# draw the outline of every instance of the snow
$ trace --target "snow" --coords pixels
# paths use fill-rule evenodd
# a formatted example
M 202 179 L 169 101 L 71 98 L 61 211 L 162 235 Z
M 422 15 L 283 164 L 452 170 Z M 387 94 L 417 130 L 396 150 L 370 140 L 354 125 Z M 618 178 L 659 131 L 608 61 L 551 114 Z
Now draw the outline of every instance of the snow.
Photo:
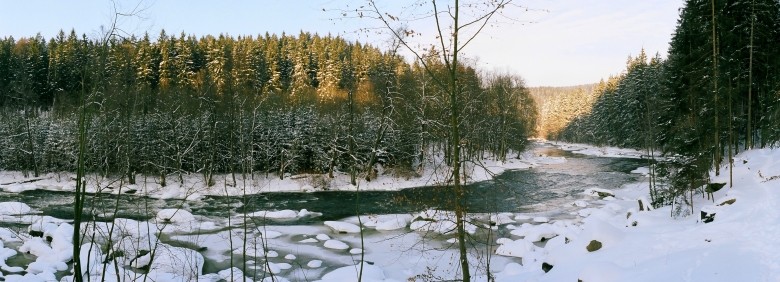
M 532 242 L 538 242 L 544 239 L 550 239 L 560 234 L 566 232 L 555 228 L 551 224 L 547 224 L 533 225 L 526 223 L 519 228 L 515 229 L 510 232 L 511 235 L 522 237 L 527 241 Z
M 338 233 L 358 233 L 362 230 L 361 229 L 360 227 L 354 224 L 346 222 L 336 221 L 325 221 L 324 224 L 329 227 L 334 231 Z
M 401 229 L 405 228 L 409 223 L 411 216 L 407 215 L 406 216 L 402 215 L 398 215 L 391 218 L 376 224 L 375 229 L 381 231 L 389 231 Z
M 281 210 L 279 211 L 260 211 L 247 214 L 247 216 L 252 217 L 256 217 L 272 219 L 292 219 L 297 218 L 299 213 L 292 210 Z
M 498 213 L 500 214 L 495 214 L 490 216 L 490 222 L 496 225 L 503 225 L 517 222 L 513 219 L 514 214 L 510 213 Z
M 193 250 L 185 248 L 170 246 L 161 242 L 156 248 L 154 254 L 154 259 L 151 264 L 147 276 L 154 281 L 192 281 L 196 280 L 198 276 L 202 274 L 202 268 L 205 261 L 204 257 L 199 253 Z
M 266 266 L 265 267 L 267 272 L 269 272 L 273 274 L 278 274 L 282 272 L 283 270 L 287 270 L 291 268 L 292 266 L 291 264 L 287 263 L 280 263 L 266 262 Z
M 318 268 L 322 265 L 322 261 L 320 260 L 312 260 L 307 263 L 307 267 L 312 268 Z
M 593 187 L 581 195 L 563 200 L 560 212 L 469 214 L 467 229 L 481 239 L 476 224 L 496 230 L 494 257 L 475 252 L 469 255 L 474 267 L 473 281 L 487 281 L 488 277 L 480 266 L 485 257 L 491 257 L 492 276 L 497 282 L 519 281 L 776 281 L 780 274 L 780 244 L 775 244 L 780 227 L 780 149 L 759 149 L 736 155 L 733 172 L 725 165 L 718 176 L 711 172 L 712 181 L 731 184 L 714 193 L 714 200 L 695 194 L 692 216 L 671 217 L 671 206 L 648 210 L 647 182 L 629 184 L 616 190 Z M 409 215 L 361 215 L 362 226 L 356 224 L 357 217 L 300 225 L 286 220 L 319 215 L 305 209 L 257 211 L 254 215 L 282 219 L 279 224 L 244 231 L 226 227 L 226 222 L 191 214 L 185 208 L 159 211 L 148 221 L 118 218 L 113 221 L 83 224 L 80 229 L 86 238 L 95 238 L 95 243 L 86 242 L 81 248 L 81 265 L 100 266 L 83 270 L 92 281 L 115 281 L 117 276 L 122 281 L 232 281 L 241 281 L 255 271 L 261 271 L 268 282 L 270 273 L 278 281 L 355 281 L 360 267 L 360 254 L 365 255 L 363 281 L 408 281 L 427 277 L 456 278 L 459 270 L 457 250 L 452 248 L 454 216 L 451 212 L 432 209 Z M 18 202 L 0 203 L 0 213 L 23 227 L 0 228 L 0 265 L 5 281 L 56 281 L 56 277 L 72 274 L 67 263 L 71 259 L 73 226 L 64 220 L 37 215 L 35 210 Z M 641 157 L 641 153 L 611 148 L 585 148 L 561 144 L 577 153 Z M 39 188 L 57 181 L 45 177 L 33 183 L 4 185 L 4 192 Z M 225 266 L 231 255 L 249 253 L 252 260 L 247 270 Z M 523 165 L 567 160 L 563 158 L 536 156 Z M 20 257 L 21 253 L 31 261 L 20 267 L 8 266 L 8 260 Z M 698 217 L 701 210 L 715 213 L 714 221 L 704 224 Z M 225 268 L 203 273 L 207 259 L 221 264 Z M 286 189 L 266 186 L 276 182 L 258 177 L 265 192 Z M 136 185 L 140 193 L 154 191 L 154 185 Z M 364 186 L 359 189 L 396 189 L 401 186 Z M 555 266 L 547 274 L 541 269 L 542 262 Z M 245 232 L 252 238 L 264 238 L 255 242 L 243 242 Z M 44 237 L 31 237 L 25 230 L 40 232 Z M 596 250 L 587 250 L 594 240 L 602 246 Z M 68 186 L 52 186 L 44 189 L 68 190 Z M 148 273 L 131 268 L 149 265 Z M 483 177 L 473 168 L 471 180 Z M 365 233 L 365 245 L 361 245 L 360 229 Z M 210 195 L 207 191 L 182 195 Z M 602 197 L 598 192 L 610 192 L 612 196 Z M 356 189 L 334 185 L 333 189 Z M 293 184 L 304 180 L 287 178 Z M 520 166 L 519 160 L 511 160 L 512 165 Z M 116 255 L 116 262 L 104 258 Z M 19 175 L 9 178 L 18 182 Z M 68 275 L 60 281 L 70 281 Z M 730 171 L 734 182 L 729 183 Z
M 227 282 L 238 282 L 251 281 L 251 279 L 245 277 L 244 273 L 238 268 L 234 267 L 232 267 L 232 268 L 220 271 L 217 274 L 219 279 L 223 280 Z
M 614 192 L 610 190 L 594 187 L 596 188 L 590 188 L 586 189 L 581 193 L 592 197 L 599 197 L 603 198 L 610 197 L 614 197 Z
M 361 264 L 358 265 L 341 267 L 324 275 L 319 282 L 332 282 L 353 281 L 357 281 L 360 272 Z M 382 269 L 374 265 L 362 263 L 363 270 L 362 271 L 362 281 L 371 282 L 375 282 L 388 281 Z
M 586 144 L 582 144 L 559 142 L 554 142 L 555 145 L 561 149 L 584 155 L 604 157 L 638 158 L 643 158 L 647 157 L 647 152 L 640 151 L 635 149 L 612 147 L 600 147 Z M 656 152 L 655 157 L 660 157 L 660 153 Z
M 512 265 L 513 273 L 498 272 L 498 281 L 534 280 L 539 281 L 773 281 L 780 275 L 780 245 L 772 243 L 780 232 L 780 212 L 775 208 L 780 202 L 780 180 L 772 178 L 771 174 L 780 175 L 780 150 L 763 149 L 744 152 L 736 157 L 748 162 L 735 162 L 733 187 L 716 192 L 716 201 L 708 200 L 700 195 L 695 196 L 693 216 L 674 218 L 670 216 L 670 206 L 648 211 L 638 211 L 638 201 L 648 204 L 646 184 L 631 185 L 615 192 L 614 200 L 599 208 L 589 208 L 581 214 L 585 217 L 577 227 L 569 228 L 568 243 L 560 236 L 549 240 L 545 246 L 536 250 L 524 239 L 512 241 L 502 240 L 497 252 L 502 255 L 519 256 L 531 254 L 545 254 L 538 259 L 555 266 L 546 274 L 535 264 Z M 716 211 L 715 221 L 705 224 L 698 219 L 698 210 Z M 719 176 L 712 174 L 713 182 L 728 182 L 728 167 L 723 167 Z M 603 244 L 597 251 L 590 252 L 585 248 L 593 239 Z M 734 200 L 732 204 L 718 205 L 730 200 Z M 627 222 L 637 222 L 635 227 Z
M 546 223 L 550 221 L 550 219 L 546 217 L 538 216 L 540 217 L 534 217 L 532 220 L 533 222 L 538 223 Z
M 573 202 L 572 205 L 582 208 L 587 207 L 587 202 L 582 200 L 577 200 Z
M 159 221 L 163 222 L 180 223 L 187 223 L 195 221 L 195 217 L 188 211 L 181 209 L 163 209 L 158 212 L 156 217 Z
M 16 215 L 29 214 L 32 210 L 27 204 L 19 202 L 2 202 L 0 205 L 0 215 Z
M 496 250 L 496 254 L 499 255 L 517 257 L 523 258 L 534 252 L 536 248 L 533 243 L 527 240 L 523 239 L 518 239 L 518 240 L 506 242 L 500 245 Z
M 107 188 L 116 185 L 117 179 L 90 174 L 86 176 L 86 191 L 90 193 L 127 193 L 131 190 L 136 195 L 162 199 L 184 199 L 189 201 L 198 200 L 206 196 L 241 196 L 272 192 L 310 192 L 327 190 L 332 191 L 395 191 L 408 188 L 428 186 L 443 184 L 448 181 L 451 170 L 445 165 L 443 156 L 434 152 L 427 152 L 426 162 L 416 176 L 399 176 L 385 170 L 370 181 L 361 180 L 357 186 L 351 184 L 350 175 L 343 172 L 334 172 L 334 178 L 329 178 L 322 174 L 302 174 L 280 178 L 278 174 L 261 172 L 250 175 L 235 175 L 235 183 L 233 175 L 214 175 L 212 186 L 205 185 L 203 175 L 196 173 L 182 175 L 182 182 L 177 177 L 167 179 L 167 185 L 163 187 L 156 177 L 139 177 L 136 184 L 124 186 L 120 188 Z M 544 164 L 566 162 L 565 158 L 533 155 L 528 153 L 509 152 L 508 156 L 517 156 L 503 161 L 486 159 L 476 163 L 468 163 L 463 170 L 466 182 L 470 183 L 492 179 L 496 175 L 509 170 L 527 169 Z M 17 193 L 32 190 L 75 191 L 75 174 L 62 172 L 45 174 L 38 178 L 25 177 L 23 173 L 14 171 L 0 171 L 0 190 Z M 288 209 L 283 211 L 260 211 L 252 216 L 279 219 L 286 219 L 317 216 L 321 214 L 302 210 L 294 217 Z M 325 185 L 311 185 L 324 180 Z M 0 215 L 4 211 L 0 207 Z
M 333 239 L 326 241 L 323 246 L 326 248 L 338 250 L 345 250 L 349 248 L 349 246 L 345 243 L 341 241 Z

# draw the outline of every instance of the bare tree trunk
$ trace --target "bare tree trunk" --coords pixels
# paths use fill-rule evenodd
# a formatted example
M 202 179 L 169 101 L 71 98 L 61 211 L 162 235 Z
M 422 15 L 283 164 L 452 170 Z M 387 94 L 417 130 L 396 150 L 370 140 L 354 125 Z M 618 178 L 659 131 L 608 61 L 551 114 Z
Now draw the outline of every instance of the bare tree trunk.
M 747 125 L 746 135 L 747 139 L 746 145 L 746 149 L 753 149 L 753 143 L 752 112 L 752 99 L 753 69 L 753 49 L 754 31 L 755 13 L 754 0 L 751 3 L 751 27 L 750 34 L 749 57 L 749 69 L 748 92 L 748 102 Z
M 32 109 L 28 109 L 25 114 L 26 127 L 28 140 L 28 147 L 30 158 L 32 162 L 33 167 L 34 177 L 40 177 L 40 172 L 36 157 L 34 144 L 30 122 L 31 114 L 28 112 Z
M 397 30 L 390 26 L 390 22 L 398 21 L 398 18 L 383 12 L 378 8 L 375 0 L 368 0 L 368 10 L 360 11 L 374 14 L 403 46 L 413 53 L 416 58 L 422 65 L 425 71 L 441 89 L 446 89 L 449 100 L 449 135 L 444 144 L 438 144 L 444 146 L 446 163 L 452 167 L 451 183 L 454 192 L 456 225 L 460 265 L 462 276 L 462 281 L 470 281 L 471 277 L 468 258 L 465 229 L 467 212 L 463 202 L 465 195 L 462 176 L 462 139 L 460 129 L 462 105 L 460 100 L 462 92 L 459 79 L 459 65 L 458 56 L 462 51 L 488 24 L 493 16 L 508 5 L 513 0 L 506 0 L 492 1 L 479 8 L 485 12 L 470 19 L 466 19 L 464 24 L 460 22 L 460 1 L 449 2 L 447 9 L 439 10 L 435 0 L 431 1 L 433 8 L 431 15 L 435 20 L 436 30 L 436 39 L 441 49 L 439 54 L 445 65 L 447 74 L 443 76 L 436 75 L 426 61 L 426 57 L 421 56 L 404 38 L 407 30 Z M 468 27 L 473 28 L 469 35 L 464 35 L 465 40 L 460 43 L 461 30 Z M 453 21 L 446 23 L 439 17 L 447 16 Z M 474 6 L 469 5 L 473 10 Z
M 714 163 L 716 175 L 719 175 L 721 158 L 720 155 L 720 140 L 719 136 L 720 128 L 718 119 L 719 117 L 719 106 L 718 71 L 718 55 L 716 25 L 715 0 L 711 0 L 712 24 L 712 43 L 713 65 L 713 89 L 715 101 L 714 130 Z

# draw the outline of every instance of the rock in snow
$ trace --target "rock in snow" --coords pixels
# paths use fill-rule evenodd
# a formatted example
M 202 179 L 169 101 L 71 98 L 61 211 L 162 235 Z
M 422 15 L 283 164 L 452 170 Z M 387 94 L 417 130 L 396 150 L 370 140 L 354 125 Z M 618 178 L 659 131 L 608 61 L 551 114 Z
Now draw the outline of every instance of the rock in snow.
M 605 198 L 609 197 L 613 197 L 615 196 L 614 192 L 606 189 L 598 188 L 590 188 L 583 191 L 583 194 L 594 197 Z

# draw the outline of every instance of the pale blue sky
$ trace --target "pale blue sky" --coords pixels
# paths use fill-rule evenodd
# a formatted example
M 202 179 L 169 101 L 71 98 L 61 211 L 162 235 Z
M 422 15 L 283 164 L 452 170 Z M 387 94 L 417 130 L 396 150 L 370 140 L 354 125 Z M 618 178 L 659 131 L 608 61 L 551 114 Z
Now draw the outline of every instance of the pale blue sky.
M 592 83 L 623 70 L 628 55 L 638 53 L 643 46 L 650 55 L 659 52 L 664 57 L 683 0 L 527 0 L 516 2 L 532 10 L 513 9 L 508 16 L 515 22 L 505 21 L 481 34 L 475 42 L 464 51 L 466 56 L 475 60 L 481 69 L 508 71 L 521 75 L 530 86 L 552 85 L 557 86 Z M 375 27 L 378 23 L 365 19 L 342 19 L 336 9 L 347 9 L 362 1 L 316 0 L 258 1 L 242 0 L 209 1 L 199 0 L 144 0 L 141 4 L 143 18 L 123 19 L 118 25 L 129 33 L 142 34 L 148 31 L 155 39 L 161 28 L 170 34 L 184 33 L 199 35 L 212 34 L 251 35 L 286 32 L 296 34 L 301 30 L 322 34 L 339 35 L 348 39 L 372 43 L 386 49 L 388 36 L 357 31 L 362 27 Z M 112 13 L 111 2 L 94 0 L 70 1 L 38 0 L 2 1 L 0 12 L 0 37 L 13 36 L 17 38 L 41 33 L 45 38 L 52 38 L 61 28 L 67 32 L 71 29 L 92 36 L 99 34 L 100 26 L 109 24 Z M 128 12 L 139 2 L 118 0 L 119 10 Z M 401 1 L 380 1 L 384 5 L 400 5 Z M 431 23 L 419 23 L 422 30 Z

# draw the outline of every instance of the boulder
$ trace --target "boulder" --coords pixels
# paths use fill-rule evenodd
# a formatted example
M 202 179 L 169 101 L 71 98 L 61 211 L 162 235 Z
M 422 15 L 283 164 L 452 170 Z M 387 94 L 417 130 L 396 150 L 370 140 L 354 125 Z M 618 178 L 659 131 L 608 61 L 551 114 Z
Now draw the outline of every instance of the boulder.
M 550 271 L 554 266 L 546 262 L 543 262 L 542 265 L 542 270 L 546 273 Z
M 609 197 L 613 197 L 615 196 L 613 192 L 609 190 L 598 188 L 589 188 L 584 191 L 583 194 L 598 197 L 604 199 Z
M 731 198 L 726 200 L 725 200 L 718 204 L 718 206 L 732 205 L 733 204 L 737 201 L 736 200 L 735 198 Z
M 709 223 L 713 221 L 714 221 L 716 213 L 720 209 L 716 206 L 705 206 L 701 208 L 700 215 L 700 220 L 704 223 Z
M 589 244 L 586 247 L 587 251 L 589 252 L 593 252 L 598 250 L 602 248 L 602 244 L 600 241 L 596 240 L 591 240 Z
M 711 212 L 710 212 L 703 210 L 702 209 L 700 217 L 701 221 L 705 223 L 709 223 L 713 221 L 716 214 L 717 213 Z

